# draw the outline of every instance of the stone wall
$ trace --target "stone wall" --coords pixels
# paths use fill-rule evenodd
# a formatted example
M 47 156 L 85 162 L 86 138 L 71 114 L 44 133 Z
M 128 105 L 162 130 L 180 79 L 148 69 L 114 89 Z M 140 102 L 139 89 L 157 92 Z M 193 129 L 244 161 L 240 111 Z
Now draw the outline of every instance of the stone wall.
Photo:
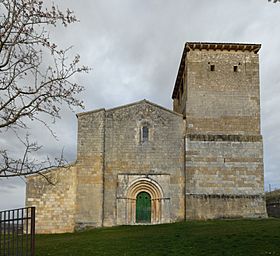
M 34 175 L 28 179 L 27 194 L 27 206 L 36 206 L 37 212 L 37 233 L 52 233 L 69 232 L 87 227 L 111 226 L 121 224 L 135 224 L 135 207 L 128 203 L 134 200 L 137 193 L 144 190 L 151 194 L 152 202 L 152 223 L 165 223 L 173 221 L 183 220 L 185 216 L 185 186 L 184 163 L 184 133 L 185 125 L 181 115 L 144 100 L 137 103 L 105 111 L 104 109 L 78 114 L 78 143 L 77 162 L 69 169 L 52 170 L 47 174 L 56 181 L 53 186 L 40 176 Z M 148 140 L 143 142 L 141 133 L 143 126 L 147 126 L 149 130 Z M 133 186 L 138 187 L 130 192 Z M 123 183 L 126 179 L 129 183 Z
M 26 198 L 26 207 L 36 206 L 36 233 L 57 233 L 74 232 L 75 222 L 74 218 L 76 207 L 76 170 L 75 166 L 69 166 L 71 167 L 56 169 L 43 174 L 45 176 L 37 175 L 27 177 Z
M 244 195 L 186 195 L 186 218 L 189 219 L 202 220 L 211 219 L 244 218 L 266 218 L 267 216 L 265 209 L 265 202 L 262 196 L 254 195 L 256 196 Z
M 180 95 L 180 100 L 174 99 L 174 110 L 184 114 L 186 117 L 187 129 L 187 133 L 230 134 L 260 134 L 260 111 L 259 76 L 259 63 L 258 54 L 248 51 L 194 50 L 190 50 L 187 54 L 185 61 L 185 69 L 182 77 L 183 85 L 182 95 Z M 211 72 L 211 66 L 215 69 Z M 233 70 L 236 65 L 236 71 Z
M 259 80 L 259 61 L 257 52 L 261 45 L 213 44 L 195 44 L 186 45 L 176 82 L 177 87 L 173 94 L 173 100 L 174 110 L 185 115 L 186 121 L 186 218 L 197 219 L 239 217 L 266 217 L 264 195 L 262 138 L 260 134 L 260 103 Z
M 144 100 L 140 102 L 105 111 L 104 109 L 80 114 L 78 116 L 78 147 L 77 174 L 77 196 L 75 222 L 76 228 L 106 226 L 111 226 L 119 224 L 129 224 L 128 213 L 118 214 L 118 196 L 116 190 L 120 191 L 118 180 L 118 175 L 127 175 L 140 177 L 144 175 L 151 177 L 168 177 L 168 184 L 160 179 L 151 179 L 151 183 L 155 182 L 163 189 L 162 198 L 156 198 L 164 203 L 160 206 L 166 209 L 161 218 L 156 220 L 157 223 L 167 222 L 184 219 L 184 191 L 185 187 L 184 180 L 184 123 L 182 116 Z M 149 126 L 149 141 L 141 141 L 141 130 L 143 126 Z M 172 208 L 172 213 L 168 210 Z
M 126 106 L 106 111 L 105 157 L 104 188 L 104 225 L 109 226 L 116 225 L 118 220 L 123 223 L 128 223 L 127 215 L 117 216 L 117 202 L 118 174 L 135 175 L 145 175 L 151 177 L 154 175 L 170 175 L 170 182 L 167 187 L 158 180 L 158 184 L 162 186 L 162 189 L 166 194 L 169 190 L 170 201 L 169 203 L 171 211 L 169 221 L 163 218 L 160 222 L 166 222 L 180 220 L 184 220 L 184 124 L 182 116 L 173 112 L 146 101 L 141 102 Z M 149 140 L 145 142 L 141 141 L 141 129 L 144 125 L 149 127 Z
M 186 148 L 186 212 L 187 218 L 196 219 L 240 217 L 266 217 L 264 194 L 262 141 L 261 136 L 215 136 L 189 135 L 187 139 Z
M 103 216 L 103 193 L 104 187 L 103 183 L 104 163 L 104 145 L 105 123 L 105 109 L 78 114 L 78 141 L 77 164 L 77 190 L 76 213 L 75 218 L 76 228 L 79 229 L 85 227 L 98 227 L 102 226 Z

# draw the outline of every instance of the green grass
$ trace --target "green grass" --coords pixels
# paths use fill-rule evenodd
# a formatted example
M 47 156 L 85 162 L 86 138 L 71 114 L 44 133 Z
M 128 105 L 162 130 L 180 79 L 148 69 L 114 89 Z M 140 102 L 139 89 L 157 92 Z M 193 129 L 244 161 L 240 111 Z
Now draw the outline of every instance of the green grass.
M 36 235 L 36 255 L 65 255 L 69 256 L 110 255 L 110 256 L 119 255 L 180 255 L 280 255 L 280 219 L 269 219 L 263 220 L 233 220 L 195 221 L 149 226 L 125 226 L 109 228 L 103 228 L 70 234 L 50 235 Z

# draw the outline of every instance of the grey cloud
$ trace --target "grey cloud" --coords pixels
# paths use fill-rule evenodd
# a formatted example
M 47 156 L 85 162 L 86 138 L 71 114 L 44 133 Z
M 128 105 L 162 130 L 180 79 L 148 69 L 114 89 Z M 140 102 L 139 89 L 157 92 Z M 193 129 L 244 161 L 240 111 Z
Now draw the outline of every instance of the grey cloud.
M 14 208 L 19 208 L 24 206 L 25 194 L 25 183 L 22 179 L 18 178 L 14 178 L 12 179 L 0 179 L 0 210 L 2 210 Z

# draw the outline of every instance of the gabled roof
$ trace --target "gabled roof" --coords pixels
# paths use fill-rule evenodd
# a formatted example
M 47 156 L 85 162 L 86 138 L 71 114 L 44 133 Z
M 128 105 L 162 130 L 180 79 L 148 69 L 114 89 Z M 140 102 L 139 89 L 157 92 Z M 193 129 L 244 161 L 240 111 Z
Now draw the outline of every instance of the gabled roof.
M 83 112 L 76 114 L 77 117 L 89 114 L 94 113 L 101 111 L 105 111 L 108 112 L 113 111 L 124 108 L 130 107 L 138 104 L 142 104 L 145 103 L 161 109 L 175 115 L 180 116 L 182 117 L 183 115 L 181 114 L 166 108 L 149 101 L 145 99 L 144 99 L 140 101 L 139 101 L 124 105 L 119 106 L 114 108 L 108 109 L 107 110 L 103 108 L 95 110 L 84 112 Z
M 239 51 L 246 51 L 253 52 L 257 54 L 261 47 L 261 44 L 257 44 L 237 43 L 220 43 L 200 42 L 186 42 L 185 45 L 182 56 L 180 64 L 172 95 L 172 99 L 176 98 L 177 92 L 179 88 L 182 77 L 185 67 L 185 61 L 187 53 L 191 50 L 212 50 Z
M 89 114 L 96 113 L 101 111 L 105 111 L 105 108 L 99 108 L 101 109 L 97 109 L 89 111 L 81 112 L 76 114 L 76 118 L 77 117 Z

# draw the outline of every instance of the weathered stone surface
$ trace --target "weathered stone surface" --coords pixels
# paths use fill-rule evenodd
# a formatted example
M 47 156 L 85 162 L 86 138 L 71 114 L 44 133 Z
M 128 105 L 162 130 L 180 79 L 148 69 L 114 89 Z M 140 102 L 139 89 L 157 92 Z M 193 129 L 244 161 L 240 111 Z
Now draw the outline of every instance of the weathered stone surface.
M 250 135 L 259 134 L 260 130 L 260 113 L 259 78 L 259 63 L 258 54 L 248 51 L 196 50 L 190 50 L 187 54 L 185 60 L 185 68 L 182 77 L 182 85 L 181 95 L 177 95 L 176 101 L 174 101 L 174 110 L 185 115 L 186 117 L 188 133 L 227 134 L 248 134 Z M 215 65 L 215 70 L 211 72 L 211 65 Z M 237 66 L 237 71 L 234 73 L 234 66 Z
M 230 50 L 232 46 L 236 49 L 246 49 L 247 45 L 240 45 L 240 48 L 235 45 L 217 45 L 213 45 L 209 48 L 205 45 L 198 46 L 191 44 L 181 62 L 182 71 L 177 79 L 177 89 L 173 92 L 174 104 L 174 110 L 184 115 L 186 119 L 186 218 L 197 219 L 202 219 L 224 217 L 265 217 L 266 213 L 264 201 L 263 172 L 263 158 L 262 137 L 260 133 L 259 69 L 258 51 L 253 50 Z M 223 47 L 228 49 L 222 51 Z M 251 49 L 255 49 L 253 44 Z
M 76 207 L 75 220 L 76 228 L 78 229 L 85 226 L 94 227 L 98 227 L 102 226 L 103 211 L 104 173 L 104 155 L 105 149 L 104 145 L 105 125 L 105 109 L 84 113 L 78 115 L 78 143 L 77 170 Z
M 186 218 L 189 219 L 201 220 L 221 218 L 262 218 L 266 216 L 266 212 L 264 211 L 265 203 L 263 196 L 248 196 L 242 195 L 238 196 L 230 195 L 208 195 L 204 194 L 202 195 L 186 195 Z
M 117 208 L 116 192 L 118 188 L 118 174 L 131 175 L 139 175 L 139 178 L 145 175 L 149 177 L 163 176 L 163 173 L 171 177 L 168 186 L 159 179 L 152 178 L 165 192 L 159 200 L 163 200 L 167 191 L 170 191 L 170 202 L 167 202 L 173 210 L 170 214 L 170 219 L 164 216 L 157 221 L 159 223 L 180 220 L 184 219 L 184 203 L 182 203 L 184 196 L 184 181 L 182 178 L 184 175 L 184 124 L 182 116 L 145 101 L 135 104 L 106 111 L 106 118 L 105 151 L 106 150 L 104 179 L 105 183 L 104 190 L 104 226 L 116 225 L 117 221 L 121 223 L 129 224 L 128 213 L 117 216 Z M 149 141 L 141 142 L 141 129 L 144 125 L 149 127 Z M 135 198 L 127 198 L 127 200 L 131 199 L 135 200 Z
M 151 224 L 172 222 L 187 219 L 197 219 L 254 217 L 266 217 L 263 182 L 263 151 L 260 127 L 259 74 L 258 51 L 261 45 L 231 44 L 189 43 L 185 47 L 173 93 L 173 101 L 174 111 L 168 110 L 145 100 L 108 110 L 104 109 L 78 114 L 78 144 L 77 161 L 70 168 L 50 171 L 47 176 L 55 180 L 55 186 L 50 185 L 40 176 L 35 175 L 28 178 L 26 205 L 37 207 L 37 233 L 71 232 L 75 229 L 91 227 L 138 224 L 136 218 L 137 195 L 144 191 L 150 195 L 151 205 L 150 218 Z
M 74 231 L 76 207 L 76 184 L 77 180 L 76 175 L 76 170 L 75 166 L 70 166 L 66 168 L 58 169 L 43 174 L 46 177 L 35 175 L 27 178 L 26 197 L 26 206 L 36 206 L 36 233 L 59 233 L 72 232 Z

